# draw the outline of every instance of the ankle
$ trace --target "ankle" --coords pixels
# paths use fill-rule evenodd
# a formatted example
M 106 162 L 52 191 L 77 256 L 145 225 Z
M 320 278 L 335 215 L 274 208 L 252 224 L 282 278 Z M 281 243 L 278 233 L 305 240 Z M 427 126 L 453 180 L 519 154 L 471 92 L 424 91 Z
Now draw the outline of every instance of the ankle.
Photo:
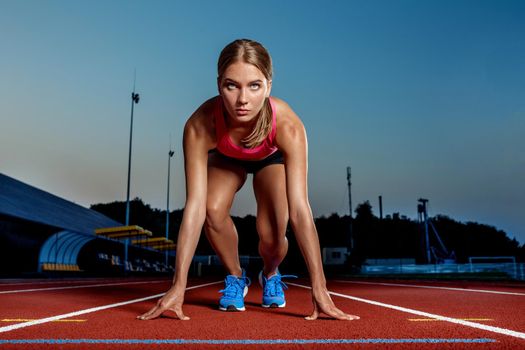
M 272 277 L 278 274 L 278 268 L 276 268 L 272 270 L 268 271 L 263 268 L 263 275 L 266 279 L 270 279 Z
M 231 275 L 238 277 L 243 277 L 243 271 L 245 271 L 241 268 L 236 268 L 234 269 L 228 270 L 228 274 Z

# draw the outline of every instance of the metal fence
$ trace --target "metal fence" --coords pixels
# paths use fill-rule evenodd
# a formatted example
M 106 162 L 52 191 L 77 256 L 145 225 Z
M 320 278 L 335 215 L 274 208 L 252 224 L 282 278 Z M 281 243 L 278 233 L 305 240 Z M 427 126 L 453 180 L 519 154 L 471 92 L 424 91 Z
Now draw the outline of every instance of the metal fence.
M 219 267 L 223 265 L 217 255 L 194 255 L 192 262 L 192 272 L 197 276 L 202 276 L 203 272 L 203 268 L 214 267 Z M 262 267 L 262 258 L 258 256 L 239 255 L 241 267 L 247 269 L 251 266 L 257 266 Z
M 361 267 L 361 273 L 369 275 L 415 275 L 438 274 L 505 274 L 512 279 L 525 281 L 525 263 L 508 262 L 488 262 L 478 263 L 473 259 L 468 264 L 457 264 L 453 263 L 443 264 L 432 264 L 422 265 L 413 263 L 415 259 L 369 259 L 366 264 Z M 196 255 L 193 259 L 193 271 L 197 276 L 201 276 L 203 268 L 211 266 L 220 266 L 221 262 L 216 255 Z M 262 266 L 262 259 L 257 256 L 240 256 L 240 260 L 242 268 L 248 268 L 251 266 Z M 494 259 L 492 258 L 482 258 L 485 259 Z M 501 259 L 507 257 L 498 257 Z
M 479 263 L 457 264 L 439 264 L 419 265 L 413 264 L 401 265 L 364 265 L 361 269 L 361 273 L 366 274 L 375 274 L 379 275 L 392 274 L 450 274 L 489 273 L 503 273 L 516 280 L 525 280 L 525 264 L 509 262 L 510 263 Z

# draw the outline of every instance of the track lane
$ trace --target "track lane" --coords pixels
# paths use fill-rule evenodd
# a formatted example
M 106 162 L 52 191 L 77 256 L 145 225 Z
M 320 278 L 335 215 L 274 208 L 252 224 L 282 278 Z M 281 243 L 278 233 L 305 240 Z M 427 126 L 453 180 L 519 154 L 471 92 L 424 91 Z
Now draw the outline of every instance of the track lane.
M 484 330 L 496 333 L 510 336 L 525 340 L 525 333 L 494 326 L 490 326 L 460 319 L 441 315 L 424 311 L 413 309 L 391 304 L 388 304 L 372 300 L 360 298 L 346 294 L 338 293 L 330 291 L 329 293 L 332 295 L 357 301 L 379 306 L 399 311 L 414 315 L 438 320 L 452 323 L 460 325 Z M 306 286 L 298 284 L 293 284 L 293 285 L 304 288 L 310 288 Z
M 130 299 L 104 305 L 97 306 L 79 310 L 46 317 L 41 317 L 34 320 L 25 322 L 8 325 L 9 326 L 0 327 L 0 333 L 9 332 L 14 330 L 33 326 L 78 316 L 100 311 L 115 308 L 148 300 L 161 298 L 167 288 L 164 286 L 162 293 L 151 295 L 144 297 Z M 204 284 L 189 287 L 185 290 L 190 290 L 216 284 L 219 282 L 212 282 Z M 109 287 L 115 287 L 124 285 L 130 287 L 131 285 L 136 286 L 140 283 L 131 283 L 125 284 L 119 283 L 110 285 Z M 61 302 L 62 306 L 68 304 L 62 300 Z M 70 297 L 78 297 L 78 295 L 67 295 Z M 106 284 L 104 287 L 108 287 Z
M 479 323 L 496 326 L 521 332 L 525 332 L 525 317 L 520 317 L 518 310 L 525 310 L 525 297 L 519 295 L 497 294 L 477 293 L 465 292 L 461 290 L 415 288 L 402 286 L 390 286 L 366 284 L 362 285 L 336 282 L 331 282 L 329 286 L 334 291 L 348 292 L 353 296 L 424 311 L 453 318 L 488 318 L 492 321 L 480 321 Z
M 459 326 L 445 322 L 423 322 L 416 324 L 407 320 L 409 315 L 398 311 L 343 298 L 334 299 L 339 307 L 345 311 L 359 315 L 363 319 L 356 321 L 335 321 L 324 318 L 315 322 L 305 321 L 303 317 L 309 314 L 312 308 L 310 291 L 292 286 L 287 293 L 288 306 L 284 309 L 270 310 L 259 307 L 262 290 L 255 282 L 250 288 L 246 301 L 247 312 L 238 313 L 225 313 L 217 310 L 220 285 L 206 287 L 186 293 L 185 313 L 193 319 L 187 322 L 172 319 L 170 315 L 154 321 L 139 321 L 134 318 L 154 305 L 154 299 L 87 314 L 85 323 L 45 323 L 1 334 L 0 338 L 17 339 L 102 339 L 175 340 L 179 339 L 212 340 L 243 340 L 308 339 L 312 340 L 331 339 L 355 341 L 347 344 L 284 344 L 248 345 L 252 348 L 288 349 L 293 348 L 315 349 L 319 348 L 334 349 L 363 348 L 440 350 L 445 349 L 518 349 L 525 344 L 507 336 L 491 334 L 486 331 Z M 142 285 L 112 287 L 105 290 L 93 289 L 38 293 L 38 297 L 44 304 L 46 316 L 55 315 L 61 310 L 79 310 L 80 306 L 91 307 L 121 300 L 125 297 L 152 295 L 156 291 L 165 292 L 167 285 L 154 286 Z M 143 349 L 146 344 L 97 344 L 86 343 L 82 344 L 46 344 L 16 345 L 18 349 L 52 349 L 58 347 L 66 349 L 105 349 L 110 348 Z M 368 286 L 358 287 L 329 282 L 330 291 L 352 294 L 363 294 L 366 299 L 372 294 L 386 294 L 387 286 L 382 290 Z M 218 347 L 229 349 L 243 349 L 249 344 L 186 344 L 180 345 L 151 343 L 155 348 L 214 349 Z M 432 338 L 440 340 L 483 339 L 496 340 L 498 343 L 431 343 Z M 15 299 L 25 298 L 29 299 L 37 294 L 11 295 Z M 50 303 L 45 300 L 53 296 L 62 302 Z M 425 340 L 425 343 L 409 343 L 408 339 Z M 413 289 L 423 297 L 427 294 L 425 290 Z M 394 343 L 404 339 L 408 341 Z M 360 338 L 364 343 L 357 343 Z
M 415 329 L 402 313 L 345 299 L 337 299 L 338 305 L 346 311 L 360 315 L 362 319 L 358 321 L 337 321 L 324 318 L 314 322 L 303 320 L 310 313 L 312 308 L 310 291 L 301 288 L 291 287 L 287 293 L 288 306 L 284 309 L 264 309 L 260 307 L 261 289 L 256 285 L 252 286 L 246 300 L 247 312 L 225 313 L 217 310 L 220 285 L 196 289 L 186 293 L 185 313 L 193 319 L 187 322 L 172 319 L 170 315 L 153 321 L 136 321 L 135 316 L 146 311 L 153 305 L 154 300 L 146 301 L 90 314 L 87 324 L 56 324 L 48 323 L 14 331 L 6 334 L 9 338 L 26 339 L 79 339 L 78 334 L 87 339 L 133 339 L 174 340 L 178 339 L 195 340 L 217 340 L 224 341 L 220 348 L 235 349 L 244 348 L 242 344 L 227 344 L 227 340 L 299 340 L 304 339 L 314 341 L 326 339 L 347 340 L 348 344 L 326 343 L 300 344 L 266 344 L 265 348 L 271 345 L 271 349 L 308 348 L 346 349 L 350 346 L 367 346 L 380 344 L 381 348 L 406 349 L 451 349 L 460 344 L 454 340 L 472 341 L 469 343 L 460 343 L 463 349 L 490 349 L 486 345 L 495 343 L 472 343 L 478 339 L 487 339 L 486 333 L 478 330 L 460 329 L 448 323 Z M 214 347 L 209 344 L 184 344 L 184 349 L 205 349 Z M 80 349 L 88 344 L 70 344 L 61 347 Z M 168 344 L 155 344 L 155 348 L 170 348 Z M 100 344 L 89 344 L 89 348 L 105 348 Z M 126 344 L 125 349 L 141 348 L 132 344 Z M 104 345 L 121 349 L 124 344 Z M 50 348 L 51 345 L 41 344 L 37 348 Z M 147 286 L 136 286 L 138 290 Z M 424 343 L 417 343 L 418 339 Z

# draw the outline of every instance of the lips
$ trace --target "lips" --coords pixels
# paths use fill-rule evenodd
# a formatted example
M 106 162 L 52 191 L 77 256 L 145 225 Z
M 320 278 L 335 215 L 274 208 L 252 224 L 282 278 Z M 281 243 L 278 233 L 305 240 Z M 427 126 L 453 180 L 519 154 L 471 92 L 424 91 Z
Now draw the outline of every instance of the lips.
M 248 114 L 250 111 L 246 109 L 237 109 L 235 110 L 237 115 L 243 116 Z

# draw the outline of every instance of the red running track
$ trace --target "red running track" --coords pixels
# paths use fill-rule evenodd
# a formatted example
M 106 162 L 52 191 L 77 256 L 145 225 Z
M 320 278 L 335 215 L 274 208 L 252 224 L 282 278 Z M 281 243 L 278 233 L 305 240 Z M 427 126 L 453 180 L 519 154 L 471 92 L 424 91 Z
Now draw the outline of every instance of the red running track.
M 63 281 L 10 281 L 0 284 L 0 349 L 225 349 L 433 349 L 525 349 L 525 284 L 474 283 L 458 282 L 454 283 L 374 281 L 329 281 L 328 286 L 337 305 L 346 312 L 359 315 L 362 319 L 354 321 L 336 321 L 325 318 L 315 321 L 303 320 L 313 307 L 307 280 L 294 281 L 287 292 L 287 307 L 283 309 L 265 309 L 259 306 L 262 292 L 256 282 L 252 285 L 246 299 L 246 312 L 222 312 L 217 310 L 218 290 L 222 288 L 222 281 L 191 280 L 186 294 L 185 313 L 191 317 L 191 321 L 178 321 L 171 315 L 152 321 L 138 321 L 135 317 L 149 309 L 157 299 L 171 285 L 168 279 L 92 279 Z

